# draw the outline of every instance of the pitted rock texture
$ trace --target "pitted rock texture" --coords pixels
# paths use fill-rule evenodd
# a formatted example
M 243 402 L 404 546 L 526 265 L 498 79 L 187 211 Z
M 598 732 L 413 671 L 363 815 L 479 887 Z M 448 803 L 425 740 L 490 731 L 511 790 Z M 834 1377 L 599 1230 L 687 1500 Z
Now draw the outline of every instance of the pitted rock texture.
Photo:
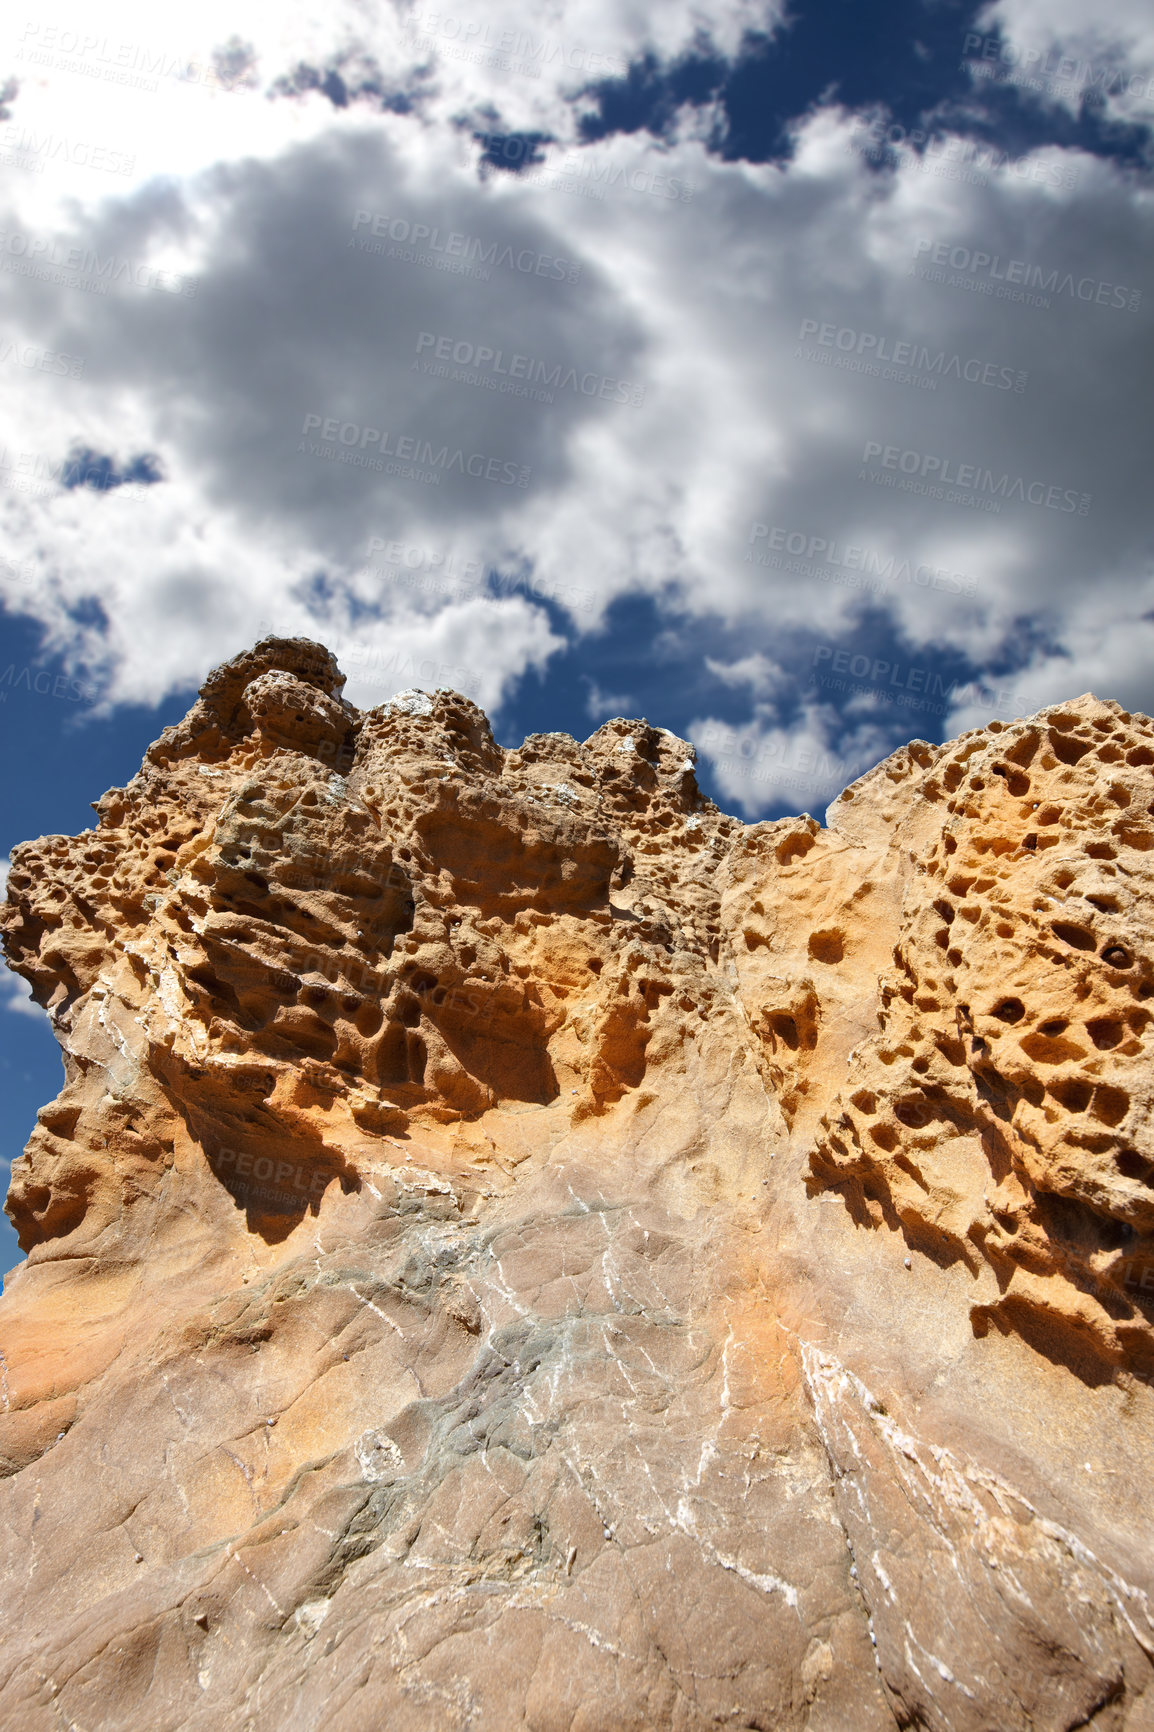
M 938 747 L 915 741 L 845 792 L 827 816 L 744 826 L 701 797 L 688 744 L 643 721 L 610 721 L 584 743 L 553 733 L 502 750 L 480 710 L 453 692 L 408 692 L 365 714 L 343 702 L 341 673 L 322 646 L 273 638 L 211 675 L 190 715 L 151 748 L 137 777 L 98 802 L 98 828 L 16 849 L 2 918 L 7 955 L 52 1016 L 67 1076 L 14 1171 L 8 1207 L 28 1254 L 0 1302 L 1 1718 L 11 1728 L 608 1732 L 620 1728 L 1154 1730 L 1154 1548 L 1146 1485 L 1154 1440 L 1154 1175 L 1147 1003 L 1154 994 L 1154 724 L 1090 697 Z
M 730 912 L 742 922 L 743 975 L 769 1000 L 776 957 L 794 952 L 787 996 L 763 1014 L 762 1030 L 785 1107 L 813 1126 L 812 1182 L 837 1187 L 859 1223 L 899 1228 L 914 1251 L 988 1275 L 972 1308 L 975 1329 L 1013 1330 L 1092 1380 L 1122 1365 L 1148 1378 L 1154 1370 L 1154 1152 L 1149 1027 L 1154 1020 L 1154 925 L 1148 857 L 1154 846 L 1154 724 L 1089 699 L 1011 728 L 996 724 L 937 751 L 917 742 L 849 789 L 830 812 L 830 829 L 773 827 L 774 848 L 794 850 L 771 898 L 754 894 L 768 837 L 755 828 L 738 846 Z M 874 1028 L 846 1057 L 840 1087 L 823 1089 L 818 1116 L 806 1078 L 827 1073 L 820 1033 L 847 1012 L 847 988 L 875 1013 Z M 868 912 L 880 895 L 900 900 L 900 915 L 889 929 Z M 869 946 L 869 975 L 851 960 Z

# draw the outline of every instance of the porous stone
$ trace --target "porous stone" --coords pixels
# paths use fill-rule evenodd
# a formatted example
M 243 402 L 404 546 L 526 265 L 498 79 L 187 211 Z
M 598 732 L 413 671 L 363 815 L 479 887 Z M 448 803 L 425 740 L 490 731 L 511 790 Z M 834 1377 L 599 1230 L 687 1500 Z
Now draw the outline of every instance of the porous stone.
M 321 645 L 270 638 L 211 675 L 190 715 L 151 748 L 138 775 L 97 802 L 97 828 L 15 849 L 1 918 L 7 957 L 48 1011 L 65 1055 L 65 1083 L 14 1168 L 8 1208 L 27 1254 L 0 1302 L 0 1571 L 5 1609 L 0 1705 L 6 1728 L 95 1732 L 378 1732 L 747 1728 L 1149 1732 L 1154 1728 L 1154 1547 L 1145 1489 L 1154 1438 L 1154 1147 L 1148 1029 L 1154 1016 L 1154 723 L 1090 696 L 938 746 L 914 741 L 844 792 L 827 816 L 744 826 L 700 795 L 689 744 L 644 721 L 611 720 L 584 742 L 549 733 L 504 751 L 478 708 L 452 691 L 404 693 L 364 714 L 343 701 L 340 669 Z

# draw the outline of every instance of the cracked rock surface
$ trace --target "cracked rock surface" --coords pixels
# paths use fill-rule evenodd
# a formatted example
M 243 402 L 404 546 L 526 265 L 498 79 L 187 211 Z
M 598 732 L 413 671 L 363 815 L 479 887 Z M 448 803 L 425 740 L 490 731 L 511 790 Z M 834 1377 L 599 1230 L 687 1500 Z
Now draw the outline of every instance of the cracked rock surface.
M 699 794 L 689 745 L 645 721 L 609 721 L 584 743 L 549 733 L 502 750 L 477 707 L 453 692 L 410 692 L 358 713 L 323 646 L 269 638 L 211 675 L 190 715 L 152 746 L 138 775 L 97 802 L 97 828 L 17 848 L 0 917 L 8 959 L 53 1018 L 66 1078 L 15 1167 L 7 1206 L 28 1255 L 0 1301 L 0 1720 L 14 1732 L 380 1732 L 617 1732 L 617 1728 L 1154 1732 L 1154 1133 L 1154 723 L 1091 696 L 936 747 L 915 741 L 845 791 L 827 816 L 744 826 Z

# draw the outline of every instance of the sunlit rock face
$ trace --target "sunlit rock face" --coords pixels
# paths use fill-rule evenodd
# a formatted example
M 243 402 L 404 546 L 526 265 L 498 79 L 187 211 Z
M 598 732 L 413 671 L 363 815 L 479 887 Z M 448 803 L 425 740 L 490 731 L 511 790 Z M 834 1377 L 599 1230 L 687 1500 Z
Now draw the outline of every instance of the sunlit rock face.
M 1154 1452 L 1153 723 L 1091 697 L 937 747 L 915 741 L 845 792 L 828 817 L 744 826 L 701 797 L 688 744 L 643 721 L 610 721 L 584 743 L 552 733 L 503 751 L 478 708 L 456 694 L 412 692 L 358 713 L 327 650 L 304 641 L 268 640 L 211 675 L 190 715 L 151 748 L 137 777 L 99 800 L 97 828 L 16 849 L 2 918 L 7 956 L 51 1014 L 67 1076 L 14 1170 L 8 1208 L 28 1255 L 0 1303 L 1 1721 L 12 1729 L 477 1732 L 700 1728 L 1154 1729 L 1154 1528 L 1146 1489 Z

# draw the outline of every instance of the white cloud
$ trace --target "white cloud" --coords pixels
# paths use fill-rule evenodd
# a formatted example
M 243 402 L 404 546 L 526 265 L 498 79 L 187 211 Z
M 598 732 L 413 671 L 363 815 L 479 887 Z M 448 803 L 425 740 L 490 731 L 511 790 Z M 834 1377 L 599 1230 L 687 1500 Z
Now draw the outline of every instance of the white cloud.
M 597 682 L 587 676 L 582 676 L 588 688 L 585 706 L 586 713 L 595 721 L 600 722 L 610 717 L 630 715 L 635 707 L 635 700 L 627 693 L 617 694 L 603 690 Z
M 15 976 L 6 972 L 0 982 L 0 1010 L 43 1021 L 46 1012 L 31 998 L 31 990 L 27 983 Z
M 975 33 L 1001 33 L 1001 51 L 971 46 L 970 59 L 986 71 L 1000 70 L 1027 99 L 1077 112 L 1086 93 L 1104 98 L 1106 114 L 1112 119 L 1151 124 L 1154 89 L 1154 17 L 1146 0 L 1105 0 L 1089 9 L 1079 0 L 992 0 L 976 20 Z
M 894 714 L 867 695 L 853 700 L 848 748 L 831 702 L 815 704 L 809 679 L 815 643 L 865 653 L 885 631 L 919 667 L 945 646 L 1017 690 L 1057 697 L 1091 683 L 1149 708 L 1153 694 L 1144 645 L 1154 551 L 1140 470 L 1150 415 L 1138 361 L 1150 342 L 1150 189 L 1141 178 L 1084 154 L 1051 147 L 981 176 L 928 156 L 881 177 L 862 161 L 855 117 L 828 105 L 798 124 L 796 156 L 785 166 L 720 161 L 689 112 L 661 141 L 641 132 L 575 148 L 572 66 L 537 79 L 443 54 L 412 114 L 188 89 L 167 108 L 146 92 L 108 106 L 114 87 L 45 69 L 33 111 L 61 127 L 74 92 L 139 128 L 164 175 L 18 174 L 0 239 L 0 265 L 25 267 L 28 235 L 198 275 L 195 296 L 123 285 L 104 296 L 6 269 L 0 273 L 4 326 L 29 353 L 82 358 L 80 379 L 2 356 L 0 515 L 11 554 L 36 580 L 4 589 L 9 604 L 44 621 L 54 649 L 90 660 L 110 701 L 155 701 L 271 626 L 339 640 L 358 702 L 415 684 L 466 683 L 492 708 L 562 641 L 530 594 L 485 601 L 444 572 L 527 571 L 548 594 L 591 597 L 569 629 L 597 630 L 612 600 L 633 593 L 736 638 L 743 652 L 708 665 L 733 690 L 749 687 L 749 734 L 770 769 L 770 748 L 846 756 L 892 739 Z M 360 12 L 300 15 L 261 30 L 256 12 L 219 7 L 198 17 L 206 48 L 234 31 L 257 42 L 262 79 L 352 40 Z M 614 9 L 595 0 L 554 13 L 553 34 L 609 55 L 647 43 L 671 57 L 702 21 L 691 6 Z M 36 476 L 78 442 L 126 459 L 155 451 L 168 479 L 135 497 L 56 488 Z M 454 118 L 485 116 L 558 133 L 539 175 L 479 174 Z M 381 450 L 412 463 L 406 439 L 494 466 L 492 481 L 424 461 L 436 485 L 327 458 Z M 716 15 L 715 38 L 729 53 L 764 12 L 738 4 Z M 397 18 L 382 11 L 359 45 L 407 77 L 411 59 L 388 60 Z M 747 804 L 786 784 L 730 770 L 723 785 Z M 519 369 L 555 375 L 552 403 L 512 394 Z M 418 550 L 419 584 L 384 565 L 389 542 Z M 489 280 L 435 266 L 492 249 Z M 419 224 L 429 265 L 387 256 Z M 330 416 L 351 443 L 310 455 Z M 961 469 L 971 504 L 933 496 Z M 485 14 L 495 28 L 517 20 L 499 6 Z
M 129 180 L 156 174 L 188 175 L 212 161 L 278 148 L 289 136 L 308 136 L 332 114 L 323 94 L 268 104 L 265 93 L 303 64 L 318 73 L 339 66 L 353 92 L 365 81 L 391 99 L 411 103 L 424 122 L 448 128 L 470 121 L 575 140 L 581 107 L 576 94 L 597 80 L 622 75 L 629 62 L 648 55 L 667 63 L 696 46 L 733 58 L 748 31 L 771 31 L 782 11 L 779 0 L 728 0 L 706 7 L 689 0 L 555 0 L 530 19 L 519 0 L 468 0 L 455 7 L 334 0 L 321 7 L 295 1 L 273 9 L 257 0 L 207 0 L 196 8 L 167 11 L 132 0 L 107 0 L 96 27 L 85 0 L 55 0 L 48 15 L 18 7 L 0 29 L 5 64 L 22 82 L 16 119 L 61 136 L 117 148 L 136 159 Z M 253 49 L 252 76 L 233 85 L 213 71 L 223 45 L 236 41 Z M 64 185 L 49 154 L 47 180 Z M 89 179 L 108 178 L 108 169 L 88 169 Z
M 758 706 L 749 722 L 737 726 L 709 716 L 692 722 L 689 732 L 701 755 L 709 758 L 718 786 L 750 819 L 777 805 L 819 813 L 852 781 L 884 755 L 889 745 L 886 733 L 867 719 L 847 731 L 832 708 L 810 698 L 790 725 L 778 725 L 769 706 Z
M 730 663 L 726 663 L 711 657 L 705 657 L 705 665 L 712 674 L 729 687 L 748 686 L 756 697 L 768 697 L 788 684 L 787 679 L 780 666 L 759 651 Z
M 986 722 L 994 713 L 1005 717 L 1033 714 L 1039 708 L 1088 692 L 1117 700 L 1125 707 L 1146 713 L 1151 707 L 1150 669 L 1154 662 L 1154 621 L 1123 612 L 1110 620 L 1095 615 L 1094 608 L 1086 606 L 1082 630 L 1070 629 L 1071 647 L 1062 654 L 1040 654 L 1019 680 L 1005 682 L 1020 687 L 1019 701 L 997 706 L 970 702 L 957 703 L 950 712 L 949 729 L 951 735 Z

